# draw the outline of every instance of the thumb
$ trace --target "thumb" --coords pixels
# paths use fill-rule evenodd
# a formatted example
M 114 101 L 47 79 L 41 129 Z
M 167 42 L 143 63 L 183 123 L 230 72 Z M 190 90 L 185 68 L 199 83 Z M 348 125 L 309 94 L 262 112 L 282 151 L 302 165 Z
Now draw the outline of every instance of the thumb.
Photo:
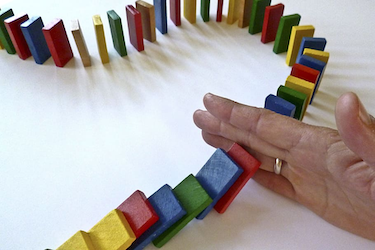
M 335 114 L 338 131 L 343 141 L 349 149 L 355 153 L 370 165 L 375 166 L 375 118 L 369 115 L 356 94 L 352 93 L 345 93 L 337 101 Z

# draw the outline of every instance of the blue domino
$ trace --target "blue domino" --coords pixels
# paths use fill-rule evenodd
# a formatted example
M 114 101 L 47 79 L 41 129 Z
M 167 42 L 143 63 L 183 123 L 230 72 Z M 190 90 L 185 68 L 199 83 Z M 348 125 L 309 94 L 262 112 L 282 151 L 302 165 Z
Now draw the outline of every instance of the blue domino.
M 199 219 L 203 219 L 212 209 L 218 201 L 228 190 L 234 183 L 236 181 L 243 171 L 243 169 L 236 164 L 227 154 L 223 149 L 217 149 L 207 162 L 197 174 L 196 178 L 212 199 L 213 202 L 195 218 Z
M 327 42 L 325 38 L 304 37 L 303 37 L 301 43 L 297 58 L 298 61 L 299 57 L 303 55 L 303 51 L 307 48 L 312 49 L 323 51 L 324 51 L 325 47 Z
M 275 112 L 279 114 L 284 115 L 290 117 L 294 117 L 296 106 L 288 101 L 287 101 L 280 97 L 271 94 L 267 96 L 265 100 L 265 108 Z
M 166 0 L 154 0 L 153 3 L 154 3 L 155 17 L 156 28 L 163 34 L 166 34 L 167 32 L 167 19 L 166 4 Z
M 318 80 L 314 88 L 313 94 L 311 99 L 310 104 L 311 104 L 316 93 L 318 89 L 324 73 L 326 67 L 326 63 L 317 59 L 314 58 L 306 55 L 302 55 L 297 61 L 297 63 L 304 65 L 311 68 L 319 71 L 320 73 Z
M 158 215 L 160 219 L 138 238 L 133 243 L 128 249 L 133 250 L 141 250 L 149 244 L 171 226 L 186 214 L 186 212 L 177 199 L 174 194 L 172 189 L 169 185 L 165 185 L 162 187 L 147 199 L 151 204 Z
M 21 24 L 21 29 L 27 43 L 35 61 L 38 64 L 43 64 L 47 59 L 51 57 L 51 54 L 48 47 L 44 36 L 42 30 L 44 26 L 43 22 L 41 17 L 33 17 Z

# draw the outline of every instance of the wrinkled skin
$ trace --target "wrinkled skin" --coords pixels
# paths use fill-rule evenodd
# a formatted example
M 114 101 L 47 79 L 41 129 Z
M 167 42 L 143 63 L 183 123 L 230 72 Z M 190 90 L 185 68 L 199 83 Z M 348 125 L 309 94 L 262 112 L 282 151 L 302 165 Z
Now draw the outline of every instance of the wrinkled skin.
M 369 115 L 356 95 L 352 93 L 346 93 L 337 100 L 335 115 L 338 130 L 322 127 L 308 125 L 294 119 L 274 113 L 268 110 L 247 106 L 210 94 L 205 95 L 204 102 L 207 111 L 197 110 L 194 114 L 194 122 L 202 131 L 203 139 L 211 146 L 228 150 L 234 141 L 238 143 L 263 163 L 253 179 L 262 185 L 278 193 L 302 204 L 327 221 L 338 227 L 371 240 L 375 240 L 375 119 Z M 281 175 L 277 175 L 272 171 L 276 157 L 283 160 Z

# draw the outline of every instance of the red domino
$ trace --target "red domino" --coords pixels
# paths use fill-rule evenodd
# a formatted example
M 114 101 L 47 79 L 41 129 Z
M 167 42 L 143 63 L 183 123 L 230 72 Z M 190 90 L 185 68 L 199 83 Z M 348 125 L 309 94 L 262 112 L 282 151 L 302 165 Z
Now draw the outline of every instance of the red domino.
M 140 236 L 149 228 L 159 220 L 159 218 L 157 214 L 154 210 L 150 202 L 148 201 L 143 192 L 137 190 L 119 206 L 117 209 L 123 212 L 128 222 L 134 233 L 137 238 Z
M 242 168 L 243 168 L 243 172 L 236 181 L 227 192 L 217 203 L 214 207 L 218 213 L 224 213 L 229 206 L 238 194 L 248 181 L 255 173 L 259 168 L 261 163 L 239 145 L 236 143 L 234 143 L 231 148 L 227 151 L 228 155 Z
M 144 50 L 143 34 L 142 25 L 141 13 L 133 6 L 131 5 L 127 5 L 126 8 L 126 12 L 128 25 L 130 41 L 131 43 L 139 52 Z
M 275 41 L 276 36 L 280 20 L 283 15 L 284 7 L 284 5 L 280 3 L 280 4 L 275 5 L 266 7 L 265 12 L 263 26 L 261 40 L 262 43 L 266 43 L 270 42 Z
M 9 18 L 4 21 L 5 26 L 8 32 L 15 49 L 19 57 L 24 60 L 31 56 L 31 53 L 28 46 L 21 29 L 20 26 L 21 24 L 29 19 L 27 14 L 19 14 L 21 15 L 14 16 Z
M 297 64 L 294 64 L 291 71 L 291 75 L 299 78 L 305 80 L 314 84 L 316 84 L 319 78 L 320 72 L 320 71 L 313 69 L 304 65 L 299 64 L 295 63 Z
M 223 4 L 224 0 L 218 0 L 217 13 L 216 22 L 221 22 L 222 20 L 222 16 Z
M 54 19 L 52 22 L 45 26 L 42 30 L 47 43 L 49 49 L 56 66 L 60 67 L 64 67 L 71 58 L 73 58 L 73 54 L 66 32 L 62 19 Z
M 181 1 L 179 0 L 170 0 L 170 18 L 172 21 L 176 26 L 180 26 L 181 24 L 181 9 L 180 4 L 181 6 Z

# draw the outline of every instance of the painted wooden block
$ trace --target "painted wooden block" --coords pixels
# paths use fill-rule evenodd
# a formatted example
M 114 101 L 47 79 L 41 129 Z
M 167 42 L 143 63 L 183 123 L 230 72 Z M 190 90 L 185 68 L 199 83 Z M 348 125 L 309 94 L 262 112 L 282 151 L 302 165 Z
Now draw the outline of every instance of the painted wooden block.
M 165 34 L 166 34 L 168 30 L 167 27 L 167 13 L 166 0 L 153 0 L 154 7 L 155 11 L 155 24 L 160 33 Z
M 23 60 L 24 60 L 31 56 L 31 53 L 24 36 L 21 29 L 20 25 L 29 19 L 28 15 L 23 13 L 16 16 L 14 16 L 7 18 L 4 22 L 6 28 L 10 37 L 14 47 L 19 57 Z
M 268 6 L 266 7 L 263 25 L 261 40 L 262 43 L 266 43 L 270 42 L 275 41 L 277 31 L 279 26 L 280 20 L 283 15 L 284 9 L 284 5 L 282 4 L 276 4 L 278 5 Z
M 307 103 L 310 103 L 314 90 L 314 84 L 298 78 L 293 76 L 288 76 L 285 83 L 285 86 L 291 88 L 295 90 L 303 93 L 306 94 L 307 98 Z M 305 105 L 305 107 L 303 111 L 302 112 L 302 118 L 306 112 L 307 106 L 309 105 Z
M 327 64 L 331 53 L 327 52 L 314 49 L 305 48 L 303 52 L 303 55 L 306 55 L 312 57 L 321 61 L 322 61 Z
M 33 17 L 21 24 L 21 30 L 23 34 L 32 55 L 34 59 L 37 64 L 42 64 L 52 56 L 50 52 L 43 34 L 42 29 L 44 25 L 41 17 Z
M 161 247 L 165 244 L 174 236 L 181 230 L 193 219 L 207 207 L 212 201 L 212 200 L 205 190 L 194 176 L 191 174 L 177 185 L 173 190 L 176 197 L 180 202 L 186 212 L 186 214 L 157 238 L 152 243 L 157 247 Z
M 131 5 L 127 5 L 126 8 L 127 22 L 128 24 L 129 36 L 131 44 L 140 52 L 144 50 L 143 34 L 142 25 L 142 21 L 140 12 L 135 8 Z
M 59 247 L 55 250 L 71 250 L 75 249 L 84 250 L 95 250 L 95 249 L 91 241 L 89 234 L 83 231 L 79 231 L 76 233 L 64 243 Z
M 141 13 L 142 25 L 143 35 L 144 39 L 148 40 L 148 41 L 152 42 L 156 41 L 156 32 L 155 17 L 155 13 L 154 6 L 144 1 L 140 0 L 139 0 L 137 1 L 136 2 L 136 9 Z
M 294 117 L 296 106 L 288 101 L 278 96 L 276 96 L 271 94 L 266 97 L 265 102 L 264 108 L 275 112 L 276 113 L 290 117 Z
M 254 0 L 251 13 L 249 27 L 249 33 L 252 34 L 256 34 L 260 32 L 262 32 L 265 13 L 265 11 L 266 7 L 270 5 L 271 1 L 272 0 Z
M 209 16 L 210 12 L 210 0 L 201 0 L 201 11 L 200 11 L 202 19 L 204 22 L 208 22 L 210 18 Z
M 289 44 L 292 27 L 295 26 L 299 25 L 299 24 L 301 17 L 299 14 L 294 14 L 292 15 L 282 16 L 280 20 L 279 26 L 277 30 L 275 41 L 273 49 L 274 53 L 278 54 L 280 53 L 287 52 Z
M 295 111 L 294 118 L 298 120 L 302 120 L 303 118 L 303 111 L 308 104 L 307 101 L 307 95 L 291 88 L 281 85 L 280 85 L 277 91 L 277 95 L 285 100 L 286 100 L 295 105 L 296 109 Z
M 236 197 L 245 185 L 260 167 L 261 163 L 256 159 L 249 153 L 238 144 L 235 142 L 227 152 L 227 153 L 243 170 L 243 172 L 236 181 L 222 197 L 218 201 L 214 207 L 217 212 L 221 214 L 224 213 Z
M 78 20 L 72 20 L 71 23 L 71 31 L 74 39 L 81 58 L 81 60 L 85 68 L 86 67 L 91 66 L 91 58 L 85 41 L 80 25 Z
M 61 19 L 54 19 L 51 23 L 47 24 L 42 30 L 47 43 L 49 49 L 56 66 L 60 67 L 64 67 L 69 61 L 73 57 L 73 53 L 69 42 L 63 22 Z
M 302 55 L 297 62 L 298 63 L 306 66 L 319 71 L 320 73 L 317 83 L 315 86 L 311 100 L 308 102 L 311 104 L 316 93 L 320 85 L 322 78 L 324 74 L 325 70 L 327 64 L 324 62 L 314 58 L 306 55 Z
M 237 21 L 239 17 L 239 11 L 241 6 L 240 5 L 240 0 L 229 0 L 228 6 L 227 23 L 228 24 L 230 25 Z
M 178 200 L 175 196 L 170 186 L 166 184 L 148 198 L 148 200 L 158 215 L 160 219 L 153 225 L 134 242 L 128 250 L 141 250 L 149 244 L 166 230 L 174 224 L 186 214 L 186 212 Z
M 327 42 L 325 38 L 306 37 L 303 37 L 301 43 L 298 54 L 297 59 L 298 60 L 299 58 L 303 53 L 306 48 L 311 49 L 319 50 L 320 51 L 324 51 L 325 47 Z
M 192 24 L 196 23 L 196 0 L 184 0 L 184 17 Z
M 222 21 L 222 17 L 223 5 L 224 0 L 218 0 L 217 9 L 216 22 L 220 22 Z
M 302 26 L 296 26 L 292 27 L 292 30 L 286 58 L 286 65 L 291 66 L 296 62 L 298 53 L 302 40 L 303 37 L 313 37 L 315 29 L 314 26 L 310 25 L 306 25 Z
M 181 0 L 170 0 L 170 18 L 175 25 L 176 26 L 180 26 L 181 24 Z
M 102 21 L 100 15 L 94 15 L 92 18 L 93 23 L 95 31 L 97 44 L 98 50 L 101 60 L 102 64 L 110 63 L 109 62 L 109 57 L 106 43 L 104 29 Z
M 124 35 L 123 30 L 122 21 L 120 17 L 114 10 L 107 11 L 107 15 L 109 22 L 111 33 L 113 44 L 115 49 L 121 57 L 126 56 L 127 54 Z
M 96 250 L 124 250 L 128 248 L 136 239 L 134 234 L 131 228 L 124 215 L 120 210 L 114 209 L 109 213 L 93 227 L 88 232 L 95 249 Z
M 248 26 L 249 26 L 251 13 L 252 10 L 253 0 L 240 0 L 239 14 L 238 23 L 238 27 L 240 28 L 244 28 Z
M 157 214 L 151 204 L 147 199 L 143 192 L 137 190 L 121 204 L 116 208 L 121 211 L 122 211 L 126 218 L 134 233 L 137 238 L 139 237 L 156 222 L 159 218 Z
M 11 9 L 5 9 L 0 11 L 0 41 L 5 49 L 6 49 L 7 53 L 11 54 L 15 54 L 16 52 L 10 37 L 4 23 L 4 20 L 13 16 L 14 16 L 13 10 Z
M 204 219 L 206 215 L 210 212 L 218 201 L 229 189 L 235 182 L 242 173 L 243 169 L 237 165 L 237 163 L 232 160 L 223 149 L 217 149 L 200 171 L 196 174 L 196 178 L 212 199 L 212 203 L 199 214 L 196 218 L 199 219 Z
M 319 71 L 298 63 L 295 63 L 292 67 L 291 73 L 290 75 L 294 76 L 312 83 L 315 84 L 319 83 L 318 82 L 319 77 L 320 73 Z
M 4 47 L 1 42 L 0 40 L 0 49 L 3 50 L 4 48 Z

